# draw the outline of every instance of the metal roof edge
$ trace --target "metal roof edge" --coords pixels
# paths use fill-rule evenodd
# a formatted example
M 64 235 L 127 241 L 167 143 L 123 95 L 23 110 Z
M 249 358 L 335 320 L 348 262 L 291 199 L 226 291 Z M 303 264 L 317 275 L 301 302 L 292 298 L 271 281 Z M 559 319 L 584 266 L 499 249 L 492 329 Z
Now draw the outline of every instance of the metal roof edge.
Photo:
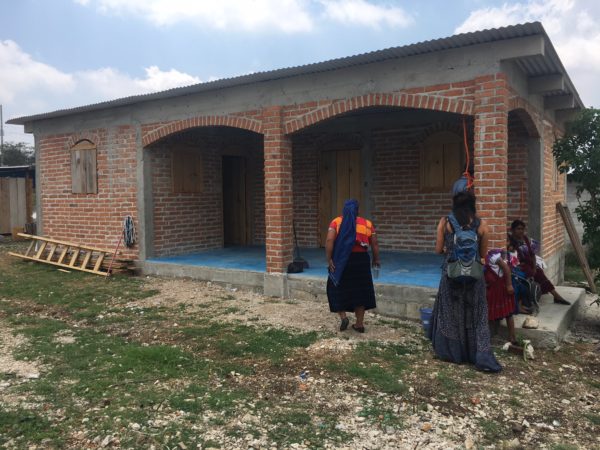
M 541 34 L 549 44 L 554 62 L 559 66 L 567 78 L 569 85 L 578 102 L 584 106 L 540 21 L 527 23 L 458 34 L 446 37 L 395 47 L 298 66 L 277 69 L 174 88 L 162 91 L 125 97 L 77 107 L 61 109 L 46 113 L 19 117 L 8 120 L 6 124 L 23 125 L 31 122 L 67 116 L 80 113 L 98 111 L 110 108 L 119 107 L 210 91 L 292 77 L 336 70 L 354 66 L 370 64 L 391 59 L 397 59 L 491 42 Z

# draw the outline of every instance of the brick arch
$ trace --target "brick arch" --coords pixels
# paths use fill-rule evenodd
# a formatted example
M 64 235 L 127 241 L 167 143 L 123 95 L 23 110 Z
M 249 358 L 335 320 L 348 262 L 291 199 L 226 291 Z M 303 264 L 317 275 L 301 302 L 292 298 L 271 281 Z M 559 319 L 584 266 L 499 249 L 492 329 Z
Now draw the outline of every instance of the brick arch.
M 284 125 L 286 135 L 293 133 L 322 121 L 326 120 L 351 111 L 371 107 L 397 107 L 426 109 L 467 115 L 471 115 L 473 110 L 473 101 L 428 94 L 416 94 L 398 93 L 388 94 L 380 93 L 378 94 L 371 94 L 335 101 L 330 104 L 311 111 L 300 117 L 287 121 Z
M 443 121 L 436 122 L 428 126 L 418 134 L 415 137 L 415 142 L 422 142 L 430 136 L 436 133 L 444 131 L 455 133 L 462 139 L 463 139 L 464 134 L 462 122 L 455 121 L 451 122 Z M 467 138 L 470 145 L 472 147 L 473 137 L 473 129 L 474 125 L 473 121 L 467 118 L 466 122 L 467 134 Z M 472 154 L 472 148 L 471 149 Z
M 540 137 L 539 128 L 536 124 L 535 118 L 539 116 L 534 112 L 534 108 L 526 101 L 520 97 L 512 97 L 509 102 L 509 114 L 513 113 L 517 117 L 519 118 L 527 131 L 530 137 L 534 137 L 536 138 Z
M 238 116 L 200 116 L 176 121 L 161 125 L 160 127 L 144 134 L 142 138 L 142 145 L 145 147 L 169 135 L 193 128 L 215 126 L 223 126 L 243 129 L 257 133 L 263 134 L 262 123 L 254 119 Z
M 77 133 L 69 137 L 65 144 L 65 149 L 70 149 L 74 146 L 81 141 L 85 140 L 89 141 L 93 144 L 98 145 L 99 140 L 99 136 L 97 132 L 92 132 L 87 131 L 83 132 Z

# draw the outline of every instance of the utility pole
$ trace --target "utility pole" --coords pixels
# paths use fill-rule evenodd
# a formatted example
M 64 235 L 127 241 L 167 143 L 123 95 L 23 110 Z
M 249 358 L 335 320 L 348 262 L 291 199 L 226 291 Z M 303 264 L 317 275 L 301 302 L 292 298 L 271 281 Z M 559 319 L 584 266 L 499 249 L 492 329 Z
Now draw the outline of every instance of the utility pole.
M 3 121 L 2 106 L 0 103 L 0 167 L 3 166 L 4 148 L 4 138 Z

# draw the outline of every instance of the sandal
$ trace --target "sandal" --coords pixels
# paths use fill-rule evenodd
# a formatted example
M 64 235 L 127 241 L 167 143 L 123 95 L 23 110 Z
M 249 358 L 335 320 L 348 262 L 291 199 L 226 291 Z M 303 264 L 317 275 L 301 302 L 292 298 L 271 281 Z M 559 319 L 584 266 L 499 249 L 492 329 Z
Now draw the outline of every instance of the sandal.
M 365 330 L 364 326 L 359 327 L 354 324 L 352 326 L 353 330 L 354 330 L 359 333 L 364 333 L 365 331 Z
M 340 329 L 339 327 L 340 331 L 344 331 L 348 328 L 349 324 L 349 319 L 346 317 L 341 320 Z

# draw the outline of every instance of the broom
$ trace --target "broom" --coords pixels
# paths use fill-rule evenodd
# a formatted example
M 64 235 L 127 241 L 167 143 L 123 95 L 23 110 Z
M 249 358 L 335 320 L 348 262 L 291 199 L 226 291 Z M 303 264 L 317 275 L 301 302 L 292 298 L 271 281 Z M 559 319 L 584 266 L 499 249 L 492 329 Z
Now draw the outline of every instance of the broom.
M 294 254 L 293 263 L 296 264 L 301 265 L 302 268 L 305 269 L 309 268 L 309 264 L 306 260 L 301 257 L 296 234 L 295 223 L 293 223 L 293 229 L 295 245 L 294 250 Z

